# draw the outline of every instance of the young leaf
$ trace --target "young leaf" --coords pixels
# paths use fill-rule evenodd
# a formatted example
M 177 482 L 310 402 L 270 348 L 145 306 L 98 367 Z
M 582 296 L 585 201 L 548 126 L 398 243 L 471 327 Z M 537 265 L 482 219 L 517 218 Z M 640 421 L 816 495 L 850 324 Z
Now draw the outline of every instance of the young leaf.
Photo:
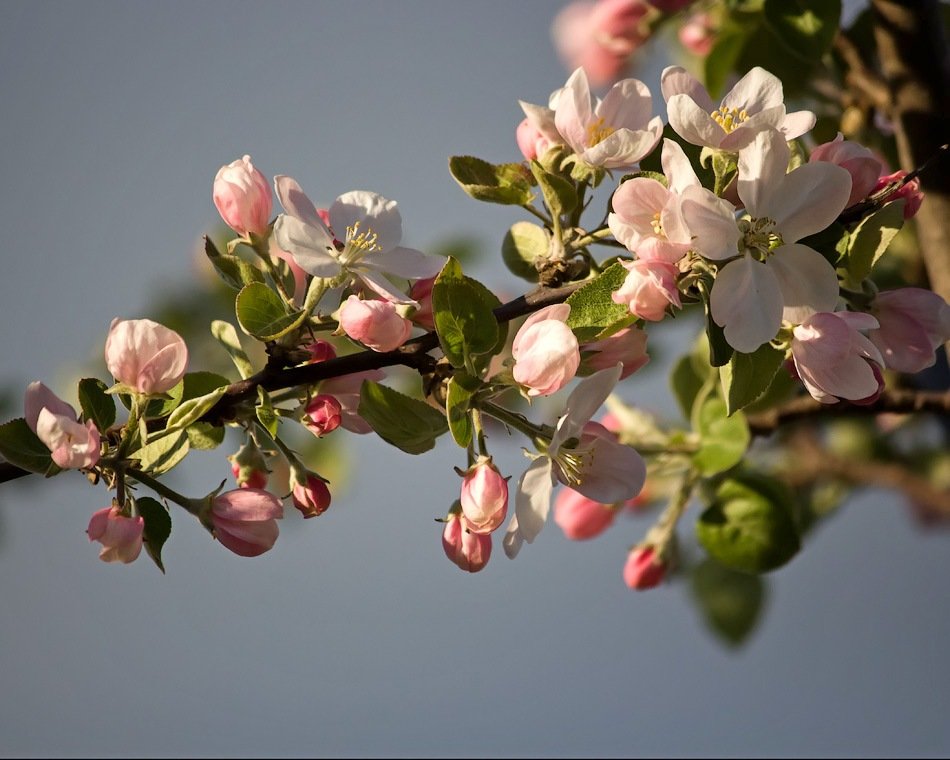
M 242 379 L 246 379 L 253 374 L 253 366 L 242 346 L 236 330 L 233 325 L 228 322 L 220 320 L 214 320 L 211 324 L 211 334 L 224 348 L 230 356 Z
M 272 438 L 276 437 L 278 433 L 278 426 L 279 420 L 275 412 L 269 393 L 263 388 L 258 385 L 258 404 L 255 411 L 258 420 L 268 432 Z
M 474 356 L 494 350 L 499 338 L 499 326 L 493 312 L 493 305 L 485 297 L 486 289 L 475 281 L 463 276 L 461 268 L 456 260 L 450 257 L 433 285 L 432 294 L 433 319 L 443 352 L 455 368 L 474 366 Z
M 566 322 L 567 326 L 571 328 L 581 343 L 593 341 L 610 335 L 635 321 L 627 306 L 613 302 L 611 296 L 623 283 L 628 272 L 620 263 L 614 263 L 594 279 L 572 294 L 566 301 L 571 307 L 571 311 Z
M 848 242 L 847 255 L 842 263 L 846 269 L 848 284 L 860 289 L 861 284 L 870 274 L 873 267 L 902 227 L 904 221 L 903 216 L 904 199 L 899 199 L 884 206 L 873 214 L 863 219 L 851 234 Z
M 143 471 L 154 475 L 158 475 L 169 471 L 186 457 L 190 449 L 190 444 L 186 431 L 180 430 L 163 436 L 144 446 L 132 454 L 130 458 L 139 460 L 139 468 Z
M 244 286 L 253 282 L 264 283 L 263 273 L 256 267 L 236 256 L 229 254 L 220 254 L 211 239 L 205 236 L 205 252 L 218 274 L 226 284 L 235 290 L 241 290 Z
M 107 385 L 102 381 L 95 378 L 85 378 L 79 381 L 78 392 L 79 400 L 84 419 L 93 421 L 99 431 L 103 432 L 114 424 L 116 417 L 115 401 L 106 393 Z
M 262 283 L 255 282 L 247 285 L 239 292 L 236 301 L 236 315 L 241 328 L 249 335 L 263 341 L 275 340 L 300 326 L 307 317 L 307 312 L 303 310 L 288 313 L 286 305 L 278 294 Z
M 504 263 L 512 273 L 521 278 L 534 283 L 538 282 L 538 271 L 533 262 L 547 257 L 550 249 L 550 235 L 544 228 L 527 221 L 519 221 L 514 224 L 506 234 L 502 244 L 501 252 Z
M 424 402 L 404 395 L 386 386 L 368 380 L 363 382 L 360 393 L 359 414 L 377 433 L 384 440 L 409 454 L 420 454 L 433 448 L 436 439 L 449 429 L 444 415 Z
M 461 447 L 466 447 L 470 444 L 473 434 L 473 427 L 469 413 L 471 398 L 481 385 L 480 381 L 463 372 L 453 376 L 448 383 L 446 398 L 446 413 L 449 429 L 456 443 Z
M 191 450 L 213 450 L 223 442 L 225 435 L 225 431 L 224 427 L 214 425 L 204 422 L 196 422 L 185 429 Z
M 227 390 L 227 382 L 225 384 L 204 395 L 184 401 L 169 415 L 166 425 L 166 430 L 183 429 L 197 421 L 217 403 Z
M 148 554 L 163 574 L 166 572 L 161 557 L 161 551 L 171 531 L 171 519 L 167 510 L 160 502 L 150 497 L 140 497 L 135 500 L 136 508 L 139 514 L 144 519 L 143 538 L 143 544 Z
M 730 416 L 736 411 L 744 408 L 765 394 L 784 361 L 785 353 L 766 343 L 750 354 L 734 352 L 728 363 L 718 368 L 727 408 L 727 412 Z
M 558 217 L 564 214 L 568 214 L 576 208 L 578 200 L 577 192 L 573 184 L 559 175 L 546 171 L 538 161 L 531 161 L 531 170 L 541 189 L 545 204 L 551 213 L 552 217 Z
M 0 454 L 12 465 L 31 472 L 44 474 L 51 471 L 55 466 L 52 461 L 50 451 L 31 429 L 23 418 L 17 418 L 0 426 Z
M 776 483 L 746 473 L 724 481 L 717 490 L 713 502 L 701 515 L 696 524 L 697 538 L 712 557 L 728 567 L 743 572 L 757 574 L 773 570 L 787 563 L 800 549 L 799 533 L 792 514 L 789 494 Z
M 534 197 L 529 179 L 531 176 L 522 164 L 507 164 L 495 165 L 471 156 L 454 156 L 449 159 L 450 173 L 466 193 L 477 200 L 508 205 L 525 205 L 531 202 Z
M 700 448 L 693 456 L 693 464 L 702 475 L 710 476 L 728 470 L 740 462 L 744 456 L 750 441 L 750 433 L 744 416 L 740 411 L 728 417 L 725 402 L 716 395 L 707 398 L 698 409 L 694 409 L 694 430 L 700 435 Z

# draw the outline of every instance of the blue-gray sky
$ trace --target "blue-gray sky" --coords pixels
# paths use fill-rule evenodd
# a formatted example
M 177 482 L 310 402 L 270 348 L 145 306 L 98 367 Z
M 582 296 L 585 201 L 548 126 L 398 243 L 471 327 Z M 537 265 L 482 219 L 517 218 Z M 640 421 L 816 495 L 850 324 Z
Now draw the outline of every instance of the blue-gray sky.
M 355 442 L 353 467 L 359 472 L 322 518 L 305 522 L 289 511 L 276 549 L 255 561 L 231 556 L 181 513 L 165 552 L 168 574 L 162 577 L 145 557 L 129 567 L 102 564 L 84 533 L 91 512 L 107 504 L 107 492 L 86 486 L 78 474 L 0 489 L 0 676 L 0 755 L 263 755 L 770 755 L 945 754 L 949 751 L 950 631 L 945 583 L 950 567 L 947 533 L 919 530 L 897 495 L 878 493 L 855 499 L 810 537 L 801 556 L 770 578 L 771 593 L 763 624 L 739 652 L 725 649 L 706 633 L 682 583 L 636 595 L 619 579 L 625 552 L 650 525 L 645 518 L 624 519 L 593 543 L 568 543 L 553 524 L 512 563 L 499 551 L 480 575 L 461 574 L 442 554 L 436 522 L 457 493 L 461 453 L 448 444 L 412 460 L 370 436 Z M 542 102 L 566 77 L 548 41 L 553 2 L 377 2 L 342 3 L 5 2 L 0 10 L 0 226 L 3 230 L 0 338 L 3 380 L 21 385 L 38 378 L 65 394 L 71 367 L 96 361 L 111 318 L 144 316 L 157 295 L 193 278 L 192 258 L 201 234 L 218 220 L 209 196 L 217 167 L 249 152 L 266 175 L 291 174 L 320 203 L 350 189 L 373 189 L 400 202 L 407 244 L 424 248 L 459 232 L 480 240 L 487 262 L 478 268 L 493 286 L 518 291 L 490 258 L 516 213 L 467 199 L 447 173 L 447 156 L 465 153 L 496 161 L 516 160 L 517 99 Z M 230 474 L 221 449 L 187 463 L 175 481 L 190 494 L 204 493 Z M 631 387 L 629 400 L 664 410 L 660 379 Z M 658 63 L 648 59 L 638 75 L 657 92 Z M 502 460 L 514 475 L 522 463 L 513 445 Z M 681 527 L 688 544 L 692 514 Z

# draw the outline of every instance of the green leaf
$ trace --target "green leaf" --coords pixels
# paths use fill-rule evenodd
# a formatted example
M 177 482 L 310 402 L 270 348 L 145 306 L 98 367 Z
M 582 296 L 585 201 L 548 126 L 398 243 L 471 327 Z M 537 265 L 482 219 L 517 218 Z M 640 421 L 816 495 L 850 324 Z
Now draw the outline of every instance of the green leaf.
M 754 402 L 768 390 L 775 376 L 784 363 L 785 352 L 774 348 L 766 342 L 751 354 L 734 352 L 729 362 L 719 368 L 719 372 L 728 413 L 730 415 Z
M 24 418 L 18 418 L 0 425 L 0 453 L 12 465 L 31 472 L 43 474 L 54 474 L 58 469 L 51 459 L 51 452 L 29 427 Z
M 749 473 L 745 473 L 737 477 L 726 480 L 717 489 L 713 502 L 704 510 L 696 524 L 697 538 L 712 557 L 728 567 L 743 572 L 757 574 L 773 570 L 787 563 L 800 549 L 799 533 L 793 517 L 790 496 L 780 483 Z
M 149 419 L 164 417 L 171 413 L 179 404 L 182 399 L 184 388 L 183 382 L 181 381 L 165 393 L 157 397 L 149 399 L 145 406 L 143 417 Z M 123 393 L 119 397 L 123 404 L 128 407 L 127 401 L 131 399 Z
M 104 432 L 115 423 L 116 415 L 115 401 L 106 393 L 107 387 L 103 381 L 95 378 L 85 378 L 79 381 L 78 390 L 79 400 L 84 419 L 93 421 L 100 432 Z
M 449 429 L 444 415 L 424 402 L 405 395 L 373 381 L 367 380 L 362 383 L 358 413 L 376 432 L 385 441 L 410 454 L 420 454 L 433 448 L 437 438 Z
M 253 374 L 253 366 L 247 354 L 243 348 L 236 330 L 232 324 L 221 320 L 214 320 L 211 324 L 211 334 L 220 343 L 230 356 L 241 378 L 246 379 Z
M 691 591 L 709 629 L 723 642 L 734 647 L 741 645 L 753 631 L 760 620 L 766 595 L 765 580 L 758 576 L 735 571 L 711 559 L 706 559 L 691 571 Z
M 149 443 L 130 455 L 130 458 L 139 460 L 139 468 L 145 472 L 158 475 L 169 471 L 186 457 L 190 449 L 190 444 L 186 431 L 178 429 L 178 431 L 166 434 Z
M 213 450 L 223 442 L 225 435 L 225 429 L 221 426 L 216 426 L 206 422 L 196 422 L 185 429 L 191 450 Z
M 546 171 L 538 161 L 531 161 L 531 170 L 541 189 L 545 204 L 550 211 L 553 217 L 558 217 L 564 214 L 569 214 L 576 208 L 578 200 L 575 186 L 568 180 L 556 174 Z
M 613 302 L 611 296 L 623 283 L 627 275 L 627 270 L 619 263 L 614 263 L 594 279 L 572 294 L 566 301 L 571 307 L 571 311 L 565 324 L 571 328 L 581 343 L 589 342 L 606 337 L 633 323 L 636 318 L 630 312 L 627 306 Z
M 531 189 L 531 175 L 522 164 L 506 164 L 496 165 L 471 156 L 454 156 L 449 159 L 450 173 L 466 193 L 477 200 L 508 205 L 526 205 L 533 200 L 534 194 Z
M 475 356 L 489 352 L 495 348 L 499 338 L 499 325 L 493 313 L 493 305 L 484 297 L 488 290 L 475 281 L 463 276 L 461 268 L 455 259 L 449 258 L 433 285 L 432 296 L 433 318 L 442 349 L 451 364 L 456 368 L 473 367 Z
M 473 435 L 473 426 L 469 413 L 471 400 L 473 396 L 481 386 L 481 381 L 463 372 L 455 374 L 448 383 L 446 398 L 446 413 L 449 429 L 455 442 L 461 447 L 467 447 L 471 442 Z
M 842 7 L 841 0 L 764 0 L 764 19 L 779 41 L 791 52 L 802 60 L 812 62 L 816 61 L 829 51 L 840 22 Z
M 161 556 L 162 549 L 171 532 L 171 518 L 166 508 L 158 501 L 150 497 L 140 497 L 135 500 L 136 509 L 144 521 L 143 536 L 143 544 L 149 556 L 155 563 L 162 573 L 166 573 Z
M 544 228 L 527 221 L 519 221 L 514 224 L 505 235 L 501 250 L 503 260 L 508 269 L 515 275 L 530 282 L 536 283 L 538 279 L 538 271 L 534 264 L 536 260 L 547 258 L 550 250 L 550 235 Z
M 246 333 L 262 341 L 271 341 L 279 338 L 300 326 L 308 317 L 306 309 L 288 313 L 286 305 L 279 295 L 263 283 L 254 282 L 247 285 L 240 291 L 236 299 L 236 314 L 239 324 Z
M 700 435 L 700 448 L 693 456 L 693 464 L 700 473 L 707 477 L 731 469 L 743 459 L 750 441 L 750 435 L 744 415 L 739 411 L 728 417 L 725 402 L 717 396 L 709 396 L 694 412 L 694 430 Z
M 226 284 L 236 290 L 241 290 L 244 286 L 253 282 L 264 283 L 263 273 L 256 267 L 236 256 L 229 254 L 220 254 L 211 239 L 205 236 L 205 252 L 216 271 Z
M 887 204 L 873 214 L 863 219 L 850 235 L 846 259 L 843 263 L 846 271 L 848 284 L 858 289 L 871 272 L 873 267 L 902 227 L 904 221 L 903 214 L 904 200 L 900 199 Z
M 724 328 L 717 324 L 711 315 L 710 291 L 706 283 L 701 279 L 697 284 L 704 306 L 706 324 L 705 328 L 709 349 L 709 363 L 714 367 L 720 367 L 729 362 L 734 350 L 727 342 L 724 335 Z
M 258 420 L 261 424 L 268 432 L 272 438 L 276 438 L 278 431 L 278 426 L 279 420 L 272 403 L 269 393 L 259 385 L 257 389 L 258 397 L 258 404 L 255 411 Z

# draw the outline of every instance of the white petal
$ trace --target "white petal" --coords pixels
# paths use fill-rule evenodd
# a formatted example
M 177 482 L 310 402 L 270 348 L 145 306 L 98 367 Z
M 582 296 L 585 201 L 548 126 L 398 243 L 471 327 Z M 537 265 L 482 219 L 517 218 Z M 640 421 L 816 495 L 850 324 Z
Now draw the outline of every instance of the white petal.
M 740 198 L 752 217 L 758 218 L 772 217 L 773 195 L 781 195 L 782 183 L 786 174 L 790 151 L 782 135 L 770 130 L 758 133 L 752 143 L 739 154 L 737 190 Z
M 574 437 L 579 437 L 584 426 L 604 403 L 619 380 L 623 367 L 619 363 L 614 367 L 601 370 L 587 377 L 576 386 L 567 399 L 564 416 L 559 420 L 557 429 L 551 441 L 551 449 L 555 451 L 567 440 Z
M 605 438 L 601 438 L 594 441 L 594 450 L 593 463 L 589 471 L 585 472 L 581 482 L 570 486 L 588 498 L 603 504 L 611 504 L 625 501 L 634 497 L 641 491 L 646 479 L 646 466 L 641 456 L 633 448 Z
M 518 528 L 526 543 L 532 543 L 543 527 L 549 513 L 553 486 L 552 471 L 552 463 L 550 457 L 540 457 L 531 463 L 522 476 L 517 490 L 515 515 Z
M 667 106 L 669 122 L 675 131 L 690 144 L 718 147 L 725 136 L 725 132 L 719 124 L 712 119 L 709 111 L 704 110 L 691 98 L 686 95 L 675 95 L 670 98 Z
M 818 252 L 802 244 L 783 245 L 775 250 L 765 263 L 778 280 L 782 296 L 783 308 L 782 319 L 799 325 L 815 312 L 833 312 L 839 297 L 839 286 L 834 267 Z
M 560 93 L 555 113 L 555 123 L 558 131 L 567 143 L 574 151 L 579 153 L 583 151 L 587 144 L 587 127 L 592 117 L 592 106 L 588 81 L 583 69 L 579 67 L 570 77 Z
M 723 99 L 722 104 L 727 108 L 733 108 L 744 109 L 751 115 L 772 107 L 783 104 L 784 99 L 782 83 L 777 77 L 760 67 L 755 67 L 743 76 Z
M 815 126 L 816 120 L 816 115 L 812 112 L 803 110 L 787 114 L 780 126 L 780 130 L 784 135 L 786 140 L 792 140 L 804 134 L 809 131 Z
M 693 247 L 707 258 L 715 260 L 727 259 L 737 255 L 740 232 L 734 216 L 735 211 L 731 204 L 724 199 L 716 197 L 714 193 L 702 187 L 690 187 L 683 191 L 680 203 L 683 217 L 693 239 Z
M 397 288 L 382 274 L 367 267 L 361 261 L 361 264 L 350 267 L 350 271 L 357 275 L 366 287 L 386 300 L 396 304 L 406 304 L 418 307 L 419 304 Z
M 343 239 L 349 229 L 354 229 L 358 224 L 360 233 L 377 235 L 376 245 L 383 251 L 396 247 L 400 242 L 402 235 L 401 215 L 398 210 L 397 203 L 374 192 L 357 190 L 341 194 L 328 211 L 330 223 L 338 238 Z
M 318 214 L 313 203 L 294 179 L 284 175 L 277 175 L 274 180 L 276 194 L 282 206 L 288 214 L 307 224 L 322 230 L 332 240 L 332 234 Z
M 773 195 L 769 216 L 777 222 L 777 228 L 787 244 L 827 228 L 847 205 L 851 190 L 851 177 L 847 170 L 828 162 L 820 161 L 802 165 L 786 176 L 780 186 L 782 191 Z
M 774 274 L 763 264 L 746 255 L 741 259 L 731 262 L 718 273 L 710 297 L 711 314 L 715 322 L 723 327 L 726 340 L 735 349 L 744 353 L 750 353 L 766 342 L 775 337 L 781 324 L 782 308 L 781 292 Z
M 394 248 L 368 254 L 362 261 L 366 267 L 407 279 L 418 279 L 436 276 L 444 266 L 446 261 L 444 257 L 426 254 L 417 250 L 398 246 Z
M 663 171 L 669 182 L 669 190 L 676 193 L 683 191 L 687 186 L 699 186 L 700 182 L 682 147 L 674 141 L 667 138 L 663 140 L 663 147 L 661 157 L 661 163 Z
M 737 152 L 748 146 L 761 131 L 774 131 L 778 133 L 779 127 L 784 121 L 786 112 L 783 104 L 774 107 L 766 109 L 752 116 L 729 133 L 720 143 L 720 149 L 732 152 Z
M 306 272 L 317 277 L 330 278 L 337 276 L 341 271 L 340 262 L 329 252 L 333 249 L 332 240 L 323 228 L 315 227 L 293 216 L 281 213 L 274 224 L 274 239 L 277 245 L 292 256 L 297 265 Z
M 681 67 L 677 66 L 670 66 L 663 70 L 661 77 L 661 91 L 665 101 L 669 102 L 672 97 L 680 94 L 688 96 L 702 109 L 709 113 L 713 111 L 715 106 L 707 91 L 698 80 Z
M 503 548 L 506 555 L 509 559 L 514 559 L 520 551 L 524 541 L 524 537 L 520 530 L 516 515 L 513 515 L 510 520 L 503 540 Z
M 620 81 L 613 85 L 596 111 L 595 118 L 602 118 L 605 124 L 618 128 L 625 128 L 636 131 L 640 131 L 645 129 L 652 115 L 652 97 L 648 88 L 644 83 L 636 79 L 629 78 Z

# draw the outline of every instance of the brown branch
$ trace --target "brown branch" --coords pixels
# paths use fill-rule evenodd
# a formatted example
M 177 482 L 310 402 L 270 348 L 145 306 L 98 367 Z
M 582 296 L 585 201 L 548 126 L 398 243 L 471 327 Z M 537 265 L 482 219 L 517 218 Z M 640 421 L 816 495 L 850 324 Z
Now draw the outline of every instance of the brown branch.
M 858 405 L 843 401 L 836 404 L 823 404 L 808 396 L 798 397 L 765 412 L 747 416 L 747 422 L 753 435 L 769 435 L 784 425 L 817 417 L 867 416 L 882 413 L 901 413 L 932 412 L 942 414 L 950 414 L 950 391 L 934 392 L 898 389 L 884 391 L 878 399 L 868 405 Z

